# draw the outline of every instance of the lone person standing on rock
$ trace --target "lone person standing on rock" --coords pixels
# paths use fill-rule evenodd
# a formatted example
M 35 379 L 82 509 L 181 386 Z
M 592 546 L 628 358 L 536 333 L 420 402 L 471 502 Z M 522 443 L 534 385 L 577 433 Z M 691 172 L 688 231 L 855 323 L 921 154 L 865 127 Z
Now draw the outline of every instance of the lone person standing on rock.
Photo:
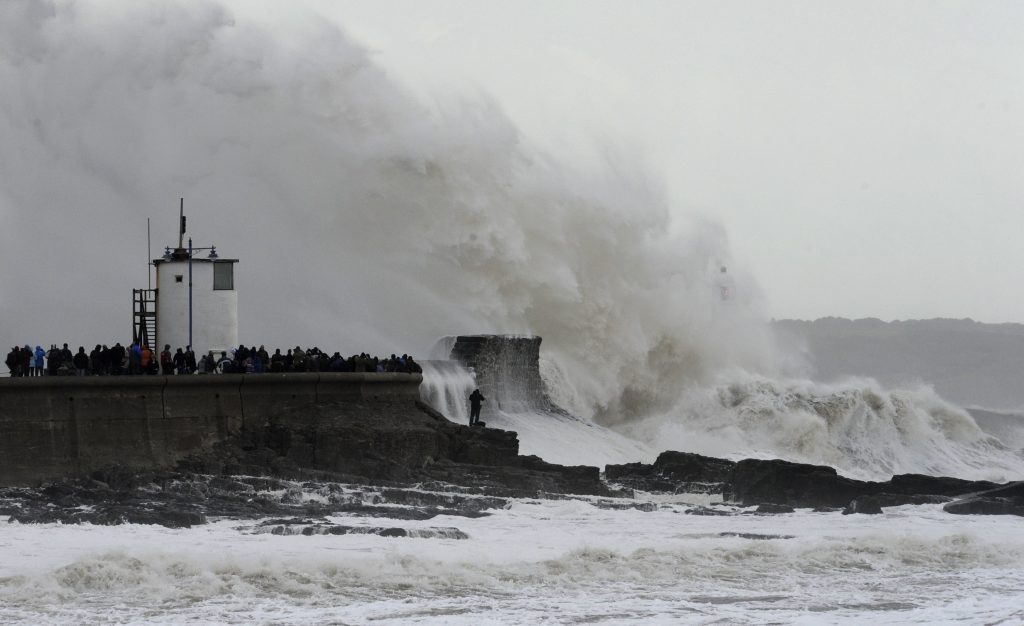
M 486 398 L 481 394 L 479 389 L 475 389 L 469 397 L 471 407 L 470 426 L 472 426 L 480 423 L 480 418 L 481 404 Z

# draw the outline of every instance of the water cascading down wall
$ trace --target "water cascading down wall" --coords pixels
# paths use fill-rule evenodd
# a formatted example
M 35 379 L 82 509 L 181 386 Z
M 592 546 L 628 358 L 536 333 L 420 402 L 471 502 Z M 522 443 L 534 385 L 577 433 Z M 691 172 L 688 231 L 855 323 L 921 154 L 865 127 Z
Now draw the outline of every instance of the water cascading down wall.
M 448 357 L 473 370 L 476 386 L 488 400 L 483 404 L 482 414 L 484 418 L 496 411 L 508 413 L 534 413 L 551 411 L 554 407 L 546 395 L 539 368 L 539 355 L 542 338 L 537 336 L 499 335 L 466 335 L 445 339 L 452 346 Z

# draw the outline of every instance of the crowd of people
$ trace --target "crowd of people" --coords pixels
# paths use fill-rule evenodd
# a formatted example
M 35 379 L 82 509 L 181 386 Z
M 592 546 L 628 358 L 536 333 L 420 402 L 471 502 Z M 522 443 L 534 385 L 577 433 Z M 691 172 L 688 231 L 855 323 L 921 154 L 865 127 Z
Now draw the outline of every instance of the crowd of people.
M 66 342 L 61 349 L 53 343 L 48 351 L 37 345 L 34 350 L 28 344 L 23 347 L 15 346 L 8 354 L 5 362 L 12 377 L 58 375 L 96 376 L 113 375 L 181 375 L 235 373 L 336 372 L 378 372 L 421 373 L 423 368 L 408 354 L 383 358 L 363 353 L 344 357 L 337 351 L 330 354 L 315 347 L 305 350 L 298 346 L 283 353 L 277 348 L 272 355 L 262 345 L 258 348 L 241 345 L 230 351 L 210 352 L 197 359 L 190 345 L 173 351 L 169 344 L 158 354 L 144 344 L 135 342 L 126 347 L 117 342 L 114 346 L 98 345 L 88 353 L 81 345 L 73 354 Z

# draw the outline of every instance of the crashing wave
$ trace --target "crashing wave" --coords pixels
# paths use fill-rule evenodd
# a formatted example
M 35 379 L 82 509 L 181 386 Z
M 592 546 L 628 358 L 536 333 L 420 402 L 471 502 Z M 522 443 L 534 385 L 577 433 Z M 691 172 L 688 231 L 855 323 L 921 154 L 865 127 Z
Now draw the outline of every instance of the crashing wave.
M 1024 455 L 982 431 L 968 412 L 941 399 L 933 390 L 927 387 L 902 390 L 886 390 L 873 380 L 857 379 L 834 385 L 824 385 L 805 380 L 777 380 L 734 371 L 721 376 L 715 385 L 687 390 L 679 404 L 670 411 L 632 425 L 627 431 L 641 440 L 661 442 L 668 448 L 732 458 L 753 457 L 777 457 L 799 462 L 829 465 L 850 477 L 881 481 L 899 473 L 918 473 L 1000 481 L 1024 478 Z

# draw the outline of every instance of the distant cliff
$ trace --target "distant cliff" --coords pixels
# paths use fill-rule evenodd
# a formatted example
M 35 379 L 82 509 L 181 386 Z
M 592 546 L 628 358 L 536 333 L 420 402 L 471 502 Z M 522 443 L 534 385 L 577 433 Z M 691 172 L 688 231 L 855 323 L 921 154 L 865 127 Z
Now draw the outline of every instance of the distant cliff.
M 938 319 L 885 322 L 872 318 L 853 320 L 829 317 L 812 321 L 782 320 L 772 323 L 783 347 L 802 352 L 811 369 L 807 374 L 814 379 L 826 382 L 849 376 L 870 376 L 889 386 L 897 386 L 919 382 L 931 384 L 942 397 L 962 405 L 1014 411 L 1024 408 L 1024 324 L 986 324 L 969 320 Z

